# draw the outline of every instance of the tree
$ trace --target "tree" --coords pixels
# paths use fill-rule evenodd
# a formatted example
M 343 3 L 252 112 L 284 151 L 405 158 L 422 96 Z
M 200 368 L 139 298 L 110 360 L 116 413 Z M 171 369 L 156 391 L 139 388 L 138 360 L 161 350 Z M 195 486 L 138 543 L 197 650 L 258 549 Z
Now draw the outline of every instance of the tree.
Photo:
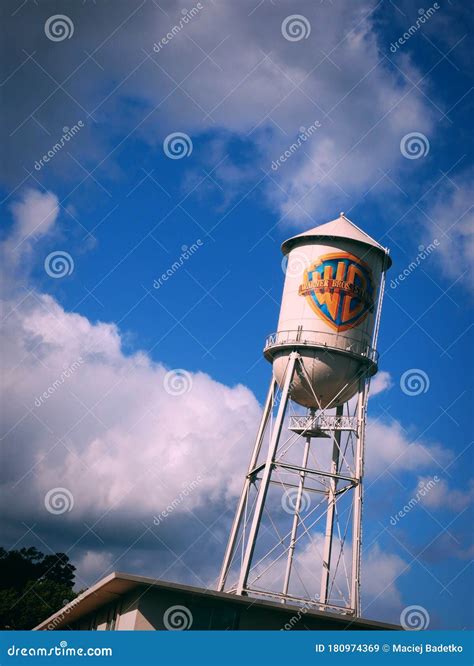
M 73 590 L 75 567 L 71 564 L 67 555 L 63 553 L 57 553 L 47 556 L 33 547 L 10 551 L 0 548 L 0 629 L 30 629 L 61 608 L 76 596 Z

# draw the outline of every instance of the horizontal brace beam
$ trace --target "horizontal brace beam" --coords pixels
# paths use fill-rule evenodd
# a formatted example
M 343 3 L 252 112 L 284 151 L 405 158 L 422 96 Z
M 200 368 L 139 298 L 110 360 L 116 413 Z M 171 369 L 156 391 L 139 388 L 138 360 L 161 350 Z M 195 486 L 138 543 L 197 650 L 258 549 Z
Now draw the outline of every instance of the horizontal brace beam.
M 296 465 L 274 461 L 271 467 L 278 467 L 301 473 L 327 477 L 350 482 L 353 485 L 357 485 L 360 481 L 354 477 L 338 474 L 334 474 L 328 471 L 316 470 L 309 468 L 305 468 Z M 264 463 L 253 469 L 248 475 L 248 478 L 252 478 L 266 467 Z
M 271 480 L 270 483 L 277 486 L 282 487 L 282 484 L 286 490 L 288 488 L 293 488 L 298 489 L 300 485 L 281 481 L 279 480 Z M 322 494 L 327 495 L 329 491 L 318 488 L 315 488 L 304 486 L 303 490 L 307 492 L 313 492 Z
M 358 484 L 355 482 L 350 482 L 349 485 L 339 488 L 341 489 L 336 490 L 335 495 L 338 496 L 344 493 L 348 490 L 355 487 Z
M 359 480 L 353 477 L 348 476 L 339 474 L 334 474 L 330 472 L 321 470 L 316 470 L 309 468 L 304 468 L 296 465 L 275 461 L 273 464 L 284 469 L 288 469 L 297 472 L 301 472 L 305 474 L 308 474 L 326 477 L 350 482 L 355 485 L 359 483 Z
M 253 469 L 248 473 L 247 478 L 250 479 L 261 471 L 265 468 L 266 463 L 264 463 L 258 466 Z

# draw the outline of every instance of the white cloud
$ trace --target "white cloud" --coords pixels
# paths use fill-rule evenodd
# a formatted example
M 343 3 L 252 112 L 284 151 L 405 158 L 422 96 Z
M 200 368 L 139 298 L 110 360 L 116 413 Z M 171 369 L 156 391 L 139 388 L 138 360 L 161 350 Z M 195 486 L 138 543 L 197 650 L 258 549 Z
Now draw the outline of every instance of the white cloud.
M 402 598 L 397 583 L 398 578 L 409 570 L 407 564 L 400 556 L 383 550 L 376 542 L 363 557 L 361 572 L 361 581 L 363 612 L 366 617 L 391 617 L 393 622 L 394 612 L 399 612 L 402 606 Z
M 9 317 L 4 332 L 4 374 L 7 384 L 4 428 L 11 431 L 9 453 L 19 435 L 23 444 L 9 462 L 13 478 L 25 478 L 14 490 L 14 483 L 4 482 L 3 491 L 16 500 L 8 503 L 13 514 L 43 511 L 43 496 L 50 488 L 65 487 L 73 493 L 74 505 L 70 520 L 81 520 L 86 516 L 100 516 L 103 512 L 128 510 L 137 515 L 153 516 L 179 495 L 184 487 L 198 477 L 202 479 L 179 510 L 187 510 L 208 501 L 224 500 L 237 494 L 240 479 L 235 469 L 242 473 L 261 410 L 252 393 L 240 384 L 230 389 L 202 373 L 190 374 L 191 389 L 183 395 L 170 395 L 164 386 L 166 369 L 140 352 L 126 357 L 121 349 L 121 335 L 113 324 L 93 324 L 83 316 L 67 312 L 50 296 L 35 294 L 23 302 Z M 63 376 L 70 367 L 76 367 L 69 377 Z
M 112 563 L 114 559 L 112 553 L 102 550 L 100 551 L 86 550 L 76 563 L 76 585 L 79 589 L 83 586 L 81 581 L 88 581 L 89 586 L 92 581 L 96 581 L 113 571 Z
M 430 489 L 422 495 L 420 501 L 429 508 L 434 509 L 446 509 L 456 511 L 462 511 L 471 504 L 474 498 L 474 480 L 471 480 L 468 486 L 465 490 L 457 488 L 451 488 L 446 480 L 442 479 L 435 483 L 431 477 L 419 477 L 415 494 L 419 489 L 427 486 Z
M 6 314 L 2 335 L 2 368 L 4 403 L 1 416 L 5 441 L 5 463 L 0 489 L 5 501 L 4 518 L 51 518 L 44 503 L 46 493 L 53 488 L 65 488 L 73 495 L 74 507 L 63 518 L 70 524 L 82 525 L 86 516 L 97 520 L 102 514 L 142 516 L 152 525 L 154 516 L 175 500 L 189 485 L 199 479 L 175 512 L 186 512 L 209 502 L 225 502 L 238 493 L 250 446 L 260 415 L 260 406 L 250 390 L 240 384 L 230 388 L 215 381 L 204 372 L 187 373 L 184 391 L 166 376 L 168 369 L 141 351 L 128 356 L 123 352 L 121 333 L 114 323 L 92 322 L 78 313 L 68 312 L 51 296 L 33 291 L 18 300 L 12 283 L 10 293 L 3 303 Z M 5 245 L 31 236 L 31 241 L 19 245 L 17 255 L 19 273 L 24 276 L 29 271 L 23 260 L 33 239 L 52 231 L 59 211 L 55 194 L 29 191 L 11 208 L 15 223 Z
M 228 187 L 235 189 L 236 175 L 246 193 L 249 176 L 255 184 L 267 170 L 272 178 L 265 181 L 269 201 L 288 222 L 308 225 L 338 211 L 380 181 L 378 187 L 383 187 L 383 171 L 399 168 L 405 161 L 399 150 L 400 139 L 408 132 L 416 131 L 431 135 L 433 127 L 432 109 L 423 96 L 422 76 L 405 53 L 396 58 L 396 64 L 404 74 L 387 62 L 389 44 L 380 44 L 375 14 L 378 5 L 375 0 L 365 0 L 355 3 L 316 3 L 311 0 L 299 1 L 298 10 L 311 24 L 310 38 L 291 43 L 282 36 L 281 25 L 291 6 L 243 0 L 233 3 L 202 2 L 205 8 L 156 54 L 153 50 L 154 43 L 180 21 L 183 9 L 190 6 L 183 0 L 170 0 L 163 11 L 151 2 L 132 14 L 127 5 L 117 8 L 116 23 L 127 25 L 116 35 L 110 35 L 110 12 L 98 5 L 93 24 L 88 13 L 78 13 L 75 38 L 80 39 L 81 51 L 90 52 L 100 44 L 100 66 L 90 70 L 87 77 L 71 78 L 69 93 L 79 100 L 84 108 L 93 109 L 98 128 L 91 121 L 77 145 L 95 165 L 116 145 L 104 146 L 109 136 L 104 127 L 109 128 L 111 136 L 133 134 L 158 151 L 168 132 L 187 131 L 195 142 L 193 158 L 204 162 L 212 158 L 212 139 L 222 137 L 224 151 L 230 150 L 236 138 L 243 140 L 237 165 L 226 159 L 212 174 L 223 186 L 225 202 L 229 196 Z M 36 31 L 29 40 L 50 73 L 58 80 L 64 80 L 73 67 L 54 56 Z M 275 174 L 270 164 L 297 139 L 301 126 L 308 127 L 318 120 L 322 125 Z M 30 165 L 49 148 L 43 135 L 35 148 L 23 138 Z M 56 103 L 46 107 L 55 131 L 65 123 L 65 110 Z M 34 97 L 47 97 L 49 82 L 38 81 L 34 67 Z M 27 77 L 18 93 L 18 103 L 25 107 L 24 92 L 30 81 Z M 107 177 L 118 172 L 118 164 L 107 158 Z M 70 173 L 60 168 L 62 155 L 50 166 L 64 177 Z M 15 103 L 8 126 L 17 127 Z M 33 77 L 28 67 L 21 76 Z M 416 88 L 409 79 L 420 82 Z
M 439 242 L 439 246 L 432 256 L 437 261 L 446 277 L 453 281 L 459 279 L 458 284 L 474 292 L 474 213 L 473 209 L 474 189 L 472 182 L 472 174 L 464 173 L 447 184 L 438 188 L 424 220 L 424 232 L 423 239 L 426 246 L 436 238 Z
M 42 193 L 36 190 L 30 189 L 24 192 L 21 200 L 16 202 L 11 205 L 11 210 L 16 222 L 15 235 L 20 241 L 30 236 L 38 237 L 48 232 L 53 226 L 56 220 L 59 210 L 57 196 L 50 192 L 46 192 Z
M 386 423 L 379 420 L 369 419 L 367 426 L 367 437 L 366 466 L 368 474 L 373 478 L 386 471 L 393 473 L 403 470 L 411 471 L 423 468 L 433 468 L 438 471 L 441 466 L 446 465 L 453 457 L 452 452 L 436 443 L 430 443 L 416 438 L 412 441 L 408 433 L 396 419 Z
M 33 242 L 50 232 L 54 226 L 59 213 L 59 203 L 57 195 L 47 191 L 43 193 L 33 189 L 26 189 L 20 199 L 13 203 L 10 208 L 12 214 L 15 220 L 15 226 L 7 241 L 2 244 L 2 258 L 14 266 L 20 256 L 24 257 L 29 251 Z
M 183 105 L 181 95 L 173 95 L 169 101 L 175 126 L 185 126 L 194 133 L 220 128 L 256 142 L 252 162 L 268 172 L 272 162 L 296 140 L 301 126 L 307 127 L 318 119 L 322 126 L 278 171 L 268 189 L 269 198 L 287 220 L 308 223 L 308 217 L 334 211 L 334 206 L 368 189 L 380 178 L 381 172 L 403 162 L 399 148 L 400 139 L 409 131 L 429 133 L 432 127 L 431 115 L 420 93 L 403 77 L 388 68 L 379 47 L 372 12 L 375 2 L 316 5 L 310 1 L 301 3 L 299 9 L 311 22 L 311 39 L 292 44 L 282 37 L 280 24 L 285 15 L 282 11 L 245 11 L 255 8 L 254 2 L 208 6 L 172 47 L 159 52 L 159 64 L 178 81 L 187 72 L 195 49 L 187 34 L 209 52 L 218 44 L 221 36 L 226 39 L 213 54 L 213 61 L 207 61 L 200 66 L 196 75 L 188 78 L 183 87 L 199 107 L 191 102 Z M 162 91 L 151 86 L 142 87 L 134 81 L 133 92 L 154 102 L 160 98 Z M 421 77 L 405 56 L 398 64 L 413 81 Z M 214 172 L 226 183 L 228 162 Z M 200 112 L 203 107 L 210 115 Z
M 378 394 L 391 388 L 393 384 L 391 376 L 389 372 L 385 371 L 379 371 L 371 381 L 370 386 L 370 396 L 373 397 Z

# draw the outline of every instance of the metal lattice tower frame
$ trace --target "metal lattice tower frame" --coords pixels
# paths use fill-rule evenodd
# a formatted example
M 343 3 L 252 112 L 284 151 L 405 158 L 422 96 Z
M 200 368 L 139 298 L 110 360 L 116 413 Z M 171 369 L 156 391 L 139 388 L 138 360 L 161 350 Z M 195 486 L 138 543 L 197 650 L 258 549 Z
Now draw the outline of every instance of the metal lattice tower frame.
M 357 617 L 361 616 L 360 585 L 365 428 L 369 385 L 374 369 L 373 365 L 361 363 L 360 373 L 351 381 L 358 386 L 356 395 L 343 405 L 321 407 L 312 385 L 297 343 L 289 355 L 283 384 L 280 388 L 272 377 L 248 470 L 231 530 L 218 583 L 218 590 L 243 595 L 262 597 L 327 610 L 340 612 Z M 271 515 L 272 503 L 269 499 L 269 491 L 276 486 L 283 490 L 282 504 L 278 506 L 280 517 L 284 499 L 291 493 L 291 524 L 281 533 L 281 519 Z M 291 387 L 295 373 L 304 378 L 319 409 L 303 409 L 291 401 Z M 377 308 L 373 344 L 377 341 L 384 284 L 382 279 Z M 309 555 L 316 555 L 308 566 L 298 555 L 304 540 L 309 541 Z M 271 533 L 276 534 L 276 543 L 268 542 Z M 266 576 L 268 583 L 259 587 L 258 582 Z M 301 457 L 299 464 L 294 459 L 295 453 Z M 269 585 L 272 571 L 278 571 Z M 291 593 L 292 583 L 299 591 Z M 314 593 L 314 585 L 319 583 L 318 592 Z M 320 452 L 326 460 L 321 461 Z

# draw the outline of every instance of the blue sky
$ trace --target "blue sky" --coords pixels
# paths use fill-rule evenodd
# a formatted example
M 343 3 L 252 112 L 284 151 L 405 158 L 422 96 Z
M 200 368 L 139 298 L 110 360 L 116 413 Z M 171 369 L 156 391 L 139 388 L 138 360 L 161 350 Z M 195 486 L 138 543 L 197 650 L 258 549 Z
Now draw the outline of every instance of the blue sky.
M 395 53 L 389 49 L 421 16 L 412 3 L 256 2 L 202 3 L 203 9 L 157 54 L 152 45 L 181 19 L 183 3 L 118 2 L 112 15 L 104 3 L 5 3 L 1 9 L 10 23 L 2 81 L 7 105 L 3 130 L 7 155 L 2 180 L 3 247 L 11 277 L 5 281 L 7 398 L 4 416 L 7 468 L 1 494 L 12 507 L 5 515 L 6 546 L 36 544 L 69 551 L 86 584 L 113 568 L 208 585 L 217 574 L 237 493 L 271 372 L 261 353 L 265 336 L 275 330 L 284 275 L 280 245 L 287 236 L 337 217 L 340 210 L 390 250 L 394 263 L 388 277 L 379 344 L 386 388 L 371 399 L 372 441 L 369 452 L 380 465 L 367 482 L 363 538 L 379 550 L 371 554 L 387 584 L 368 596 L 378 599 L 366 615 L 398 621 L 401 608 L 414 603 L 429 609 L 433 627 L 460 628 L 472 625 L 470 511 L 472 496 L 471 355 L 473 241 L 469 120 L 472 115 L 466 11 L 456 3 L 444 3 Z M 165 454 L 169 487 L 141 507 L 139 495 L 125 506 L 109 488 L 109 473 L 94 467 L 93 460 L 109 456 L 117 485 L 135 458 L 138 470 L 172 441 L 176 453 Z M 220 479 L 209 479 L 189 505 L 170 517 L 158 536 L 141 529 L 193 474 L 193 459 L 202 446 L 210 462 L 218 451 Z M 75 477 L 75 509 L 62 516 L 44 514 L 44 493 L 54 486 L 69 488 Z M 164 372 L 178 367 L 192 374 L 193 389 L 173 402 L 161 393 Z M 418 482 L 437 474 L 441 480 L 430 496 L 394 527 L 389 520 L 413 495 Z M 33 408 L 34 398 L 83 352 L 87 362 L 39 409 Z M 55 42 L 45 36 L 44 21 L 55 13 L 67 14 L 75 27 L 71 38 Z M 56 280 L 45 271 L 45 258 L 53 251 L 67 252 L 75 262 L 71 274 Z M 285 16 L 298 13 L 312 25 L 308 37 L 292 43 L 280 31 Z M 193 152 L 181 159 L 169 159 L 162 144 L 173 131 L 189 135 Z M 427 374 L 430 387 L 413 397 L 400 390 L 401 375 L 416 368 Z M 322 125 L 277 171 L 270 166 L 315 120 Z M 34 165 L 80 119 L 85 126 L 39 171 Z M 406 159 L 399 145 L 412 131 L 423 134 L 422 157 Z M 199 240 L 199 249 L 157 290 L 153 283 Z M 395 289 L 390 283 L 434 240 L 437 246 Z M 205 548 L 199 538 L 203 521 L 216 533 Z M 229 451 L 222 447 L 226 427 L 236 431 Z M 83 529 L 105 513 L 97 524 L 98 538 Z M 116 533 L 123 516 L 129 517 L 123 536 Z M 187 417 L 185 437 L 176 427 Z M 408 458 L 391 466 L 390 455 Z M 120 394 L 115 395 L 115 377 L 121 377 Z M 157 408 L 153 423 L 144 416 Z M 157 550 L 164 564 L 156 569 Z

